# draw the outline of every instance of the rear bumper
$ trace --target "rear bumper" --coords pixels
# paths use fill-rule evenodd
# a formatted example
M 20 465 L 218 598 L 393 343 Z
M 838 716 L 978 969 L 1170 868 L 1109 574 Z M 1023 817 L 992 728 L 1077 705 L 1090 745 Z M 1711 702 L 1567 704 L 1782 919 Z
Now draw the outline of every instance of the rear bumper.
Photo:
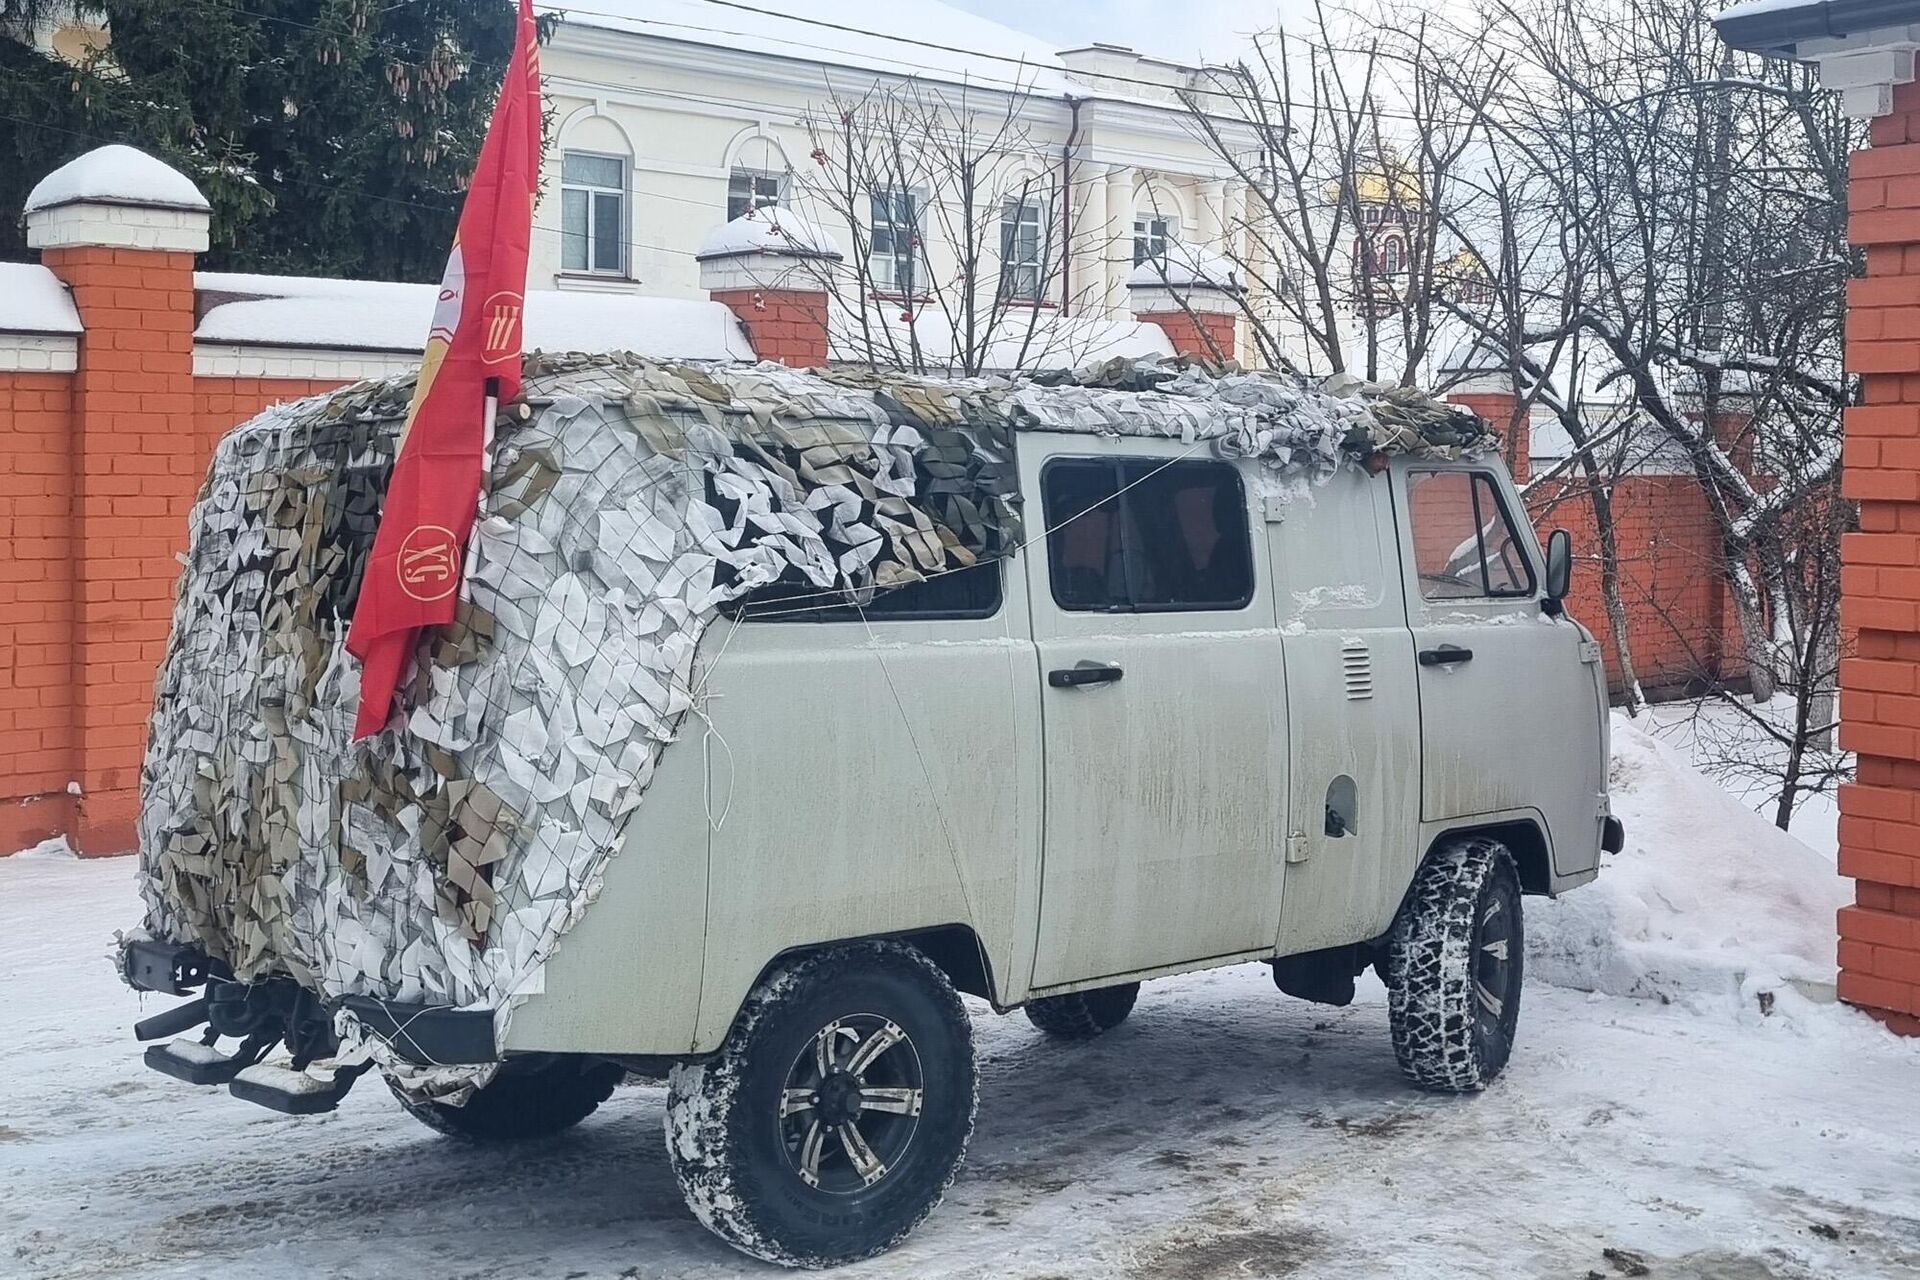
M 1609 815 L 1604 819 L 1601 846 L 1603 851 L 1609 853 L 1618 853 L 1623 850 L 1625 841 L 1624 825 L 1619 818 Z
M 140 1024 L 152 1034 L 137 1033 L 145 1040 L 178 1033 L 208 1021 L 220 1035 L 242 1037 L 272 1032 L 290 1043 L 313 1038 L 316 1006 L 328 1016 L 344 1008 L 370 1033 L 403 1058 L 419 1065 L 487 1064 L 499 1059 L 492 1012 L 351 996 L 323 1003 L 284 977 L 247 985 L 234 980 L 229 970 L 191 946 L 144 940 L 127 943 L 120 958 L 123 977 L 134 989 L 184 997 L 204 985 L 206 997 Z

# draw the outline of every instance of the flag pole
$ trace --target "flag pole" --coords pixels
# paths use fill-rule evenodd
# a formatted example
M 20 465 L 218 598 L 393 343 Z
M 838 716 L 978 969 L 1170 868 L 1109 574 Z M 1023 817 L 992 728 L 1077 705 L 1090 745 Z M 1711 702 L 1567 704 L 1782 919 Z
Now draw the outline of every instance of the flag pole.
M 480 485 L 476 497 L 476 515 L 468 534 L 467 545 L 462 568 L 461 600 L 469 605 L 472 601 L 471 585 L 478 553 L 481 526 L 488 516 L 488 497 L 493 459 L 492 453 L 498 409 L 500 383 L 498 378 L 489 377 L 484 384 Z

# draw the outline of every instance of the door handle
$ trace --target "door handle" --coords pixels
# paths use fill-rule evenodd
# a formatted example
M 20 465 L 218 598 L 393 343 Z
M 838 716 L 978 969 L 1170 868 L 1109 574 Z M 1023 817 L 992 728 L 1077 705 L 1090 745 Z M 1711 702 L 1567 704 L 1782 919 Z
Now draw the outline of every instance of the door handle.
M 1097 663 L 1085 663 L 1074 667 L 1051 670 L 1048 675 L 1049 686 L 1056 688 L 1068 688 L 1117 682 L 1123 677 L 1123 669 L 1117 666 Z
M 1474 655 L 1472 649 L 1451 645 L 1443 645 L 1437 648 L 1419 651 L 1418 660 L 1421 666 L 1436 666 L 1455 665 L 1471 661 Z

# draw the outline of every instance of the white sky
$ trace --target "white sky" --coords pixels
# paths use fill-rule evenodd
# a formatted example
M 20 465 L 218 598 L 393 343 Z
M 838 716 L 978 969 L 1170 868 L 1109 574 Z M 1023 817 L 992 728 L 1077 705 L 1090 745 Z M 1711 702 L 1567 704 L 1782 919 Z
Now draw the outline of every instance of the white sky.
M 1028 0 L 946 0 L 956 6 L 1069 48 L 1096 40 L 1127 45 L 1144 54 L 1189 61 L 1203 56 L 1222 61 L 1236 55 L 1251 32 L 1271 29 L 1281 22 L 1296 23 L 1311 11 L 1310 0 L 1052 0 L 1047 4 Z

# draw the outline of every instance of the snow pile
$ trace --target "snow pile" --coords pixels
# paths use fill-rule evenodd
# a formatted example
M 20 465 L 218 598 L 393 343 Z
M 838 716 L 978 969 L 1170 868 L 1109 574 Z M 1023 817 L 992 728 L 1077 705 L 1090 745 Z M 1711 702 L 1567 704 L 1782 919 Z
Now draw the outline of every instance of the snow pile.
M 1613 811 L 1626 824 L 1627 844 L 1621 854 L 1605 856 L 1598 880 L 1555 901 L 1529 901 L 1528 962 L 1530 975 L 1553 985 L 1672 1002 L 1699 1009 L 1733 1006 L 1749 1010 L 1810 994 L 1823 998 L 1835 973 L 1835 913 L 1851 896 L 1830 862 L 1766 821 L 1695 770 L 1675 751 L 1616 714 L 1612 730 L 1611 786 Z
M 194 332 L 197 342 L 402 352 L 418 353 L 430 326 L 438 291 L 435 285 L 198 272 L 195 286 L 211 303 Z M 551 290 L 530 290 L 526 296 L 525 334 L 529 351 L 598 353 L 617 350 L 666 358 L 717 360 L 752 359 L 753 351 L 732 311 L 718 302 L 669 298 L 594 295 Z
M 113 144 L 92 150 L 48 174 L 32 189 L 22 211 L 28 214 L 69 204 L 89 201 L 208 212 L 209 202 L 190 179 L 158 159 L 127 145 Z
M 1129 288 L 1167 287 L 1178 288 L 1210 288 L 1236 292 L 1242 289 L 1237 267 L 1226 255 L 1202 246 L 1179 242 L 1171 242 L 1163 258 L 1148 258 L 1134 267 L 1127 281 Z
M 74 859 L 78 856 L 72 849 L 63 833 L 48 838 L 10 855 L 17 859 Z
M 1110 359 L 1152 360 L 1175 355 L 1171 341 L 1157 324 L 1087 315 L 1061 315 L 1056 311 L 1023 307 L 1010 308 L 993 318 L 995 326 L 985 345 L 982 368 L 992 371 L 1049 368 L 1073 368 Z M 829 321 L 830 357 L 833 361 L 893 367 L 959 368 L 970 350 L 967 340 L 956 336 L 953 321 L 936 307 L 904 312 L 896 308 L 868 307 L 864 318 L 837 306 Z

